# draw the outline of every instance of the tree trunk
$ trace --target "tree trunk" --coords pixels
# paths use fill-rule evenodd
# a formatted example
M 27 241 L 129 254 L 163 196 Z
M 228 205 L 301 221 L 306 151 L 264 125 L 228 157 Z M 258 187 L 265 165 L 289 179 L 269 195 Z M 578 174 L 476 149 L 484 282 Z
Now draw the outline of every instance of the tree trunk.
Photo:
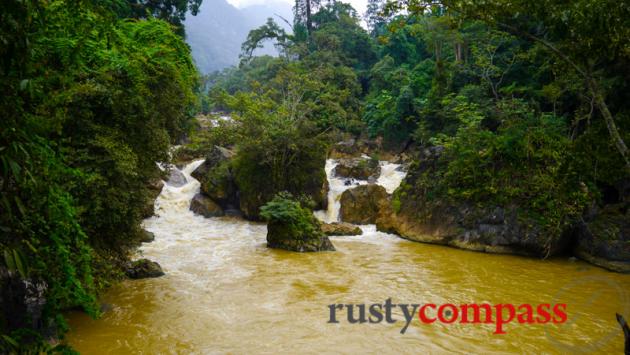
M 310 38 L 310 36 L 312 31 L 311 12 L 311 0 L 305 0 L 306 10 L 306 23 L 307 31 Z
M 626 355 L 630 355 L 630 329 L 623 316 L 619 314 L 616 314 L 616 318 L 621 327 L 624 334 L 625 342 L 625 347 L 624 354 Z
M 593 96 L 595 102 L 605 121 L 611 138 L 616 148 L 622 157 L 625 164 L 626 172 L 630 175 L 630 159 L 627 146 L 623 140 L 615 123 L 614 118 L 607 105 L 603 94 L 596 81 L 589 72 L 585 71 L 563 52 L 557 48 L 551 43 L 541 38 L 535 36 L 526 31 L 522 31 L 513 26 L 502 23 L 499 23 L 500 26 L 521 35 L 531 39 L 540 43 L 546 47 L 571 66 L 586 80 L 589 90 Z
M 625 162 L 627 171 L 630 172 L 630 161 L 628 149 L 619 132 L 613 117 L 605 101 L 602 93 L 594 79 L 590 78 L 588 84 L 591 92 L 595 100 L 595 102 L 603 116 L 607 126 L 610 136 Z

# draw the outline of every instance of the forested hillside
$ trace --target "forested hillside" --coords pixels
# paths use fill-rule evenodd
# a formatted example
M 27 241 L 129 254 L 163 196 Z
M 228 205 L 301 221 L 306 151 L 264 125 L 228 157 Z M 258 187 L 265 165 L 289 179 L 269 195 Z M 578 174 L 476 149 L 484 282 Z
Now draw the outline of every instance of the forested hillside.
M 283 2 L 249 6 L 240 9 L 233 6 L 224 0 L 205 0 L 201 6 L 197 15 L 188 17 L 185 22 L 186 32 L 186 41 L 191 47 L 193 57 L 200 73 L 206 74 L 238 64 L 241 44 L 245 39 L 249 31 L 265 23 L 267 17 L 273 17 L 279 20 L 278 15 L 290 21 L 292 17 L 291 12 L 291 5 Z M 258 51 L 259 54 L 277 54 L 271 45 Z
M 195 88 L 197 76 L 188 48 L 180 35 L 183 16 L 189 9 L 186 0 L 160 9 L 124 1 L 113 2 L 87 1 L 3 1 L 0 6 L 1 26 L 1 84 L 0 159 L 1 163 L 0 244 L 3 250 L 2 287 L 3 311 L 0 326 L 3 332 L 19 329 L 1 339 L 2 349 L 8 351 L 18 343 L 40 346 L 38 331 L 48 335 L 63 331 L 64 325 L 60 310 L 78 306 L 93 315 L 100 313 L 95 297 L 110 281 L 120 277 L 120 266 L 126 259 L 130 247 L 137 243 L 140 235 L 139 225 L 150 198 L 149 182 L 162 174 L 154 162 L 167 160 L 169 146 L 184 132 L 195 109 Z M 20 280 L 6 277 L 7 272 L 39 283 L 38 289 L 46 290 L 46 301 L 42 319 L 27 319 L 38 310 L 10 309 L 13 296 L 20 298 Z M 198 4 L 190 3 L 193 12 Z

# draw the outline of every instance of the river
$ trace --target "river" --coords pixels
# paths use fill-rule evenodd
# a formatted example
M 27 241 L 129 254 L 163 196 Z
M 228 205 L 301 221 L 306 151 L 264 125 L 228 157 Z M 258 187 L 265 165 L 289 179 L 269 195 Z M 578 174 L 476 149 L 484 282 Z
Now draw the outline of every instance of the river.
M 93 320 L 79 311 L 68 314 L 71 331 L 66 338 L 74 348 L 85 354 L 170 353 L 274 353 L 415 353 L 419 352 L 440 353 L 574 353 L 578 352 L 623 353 L 623 335 L 615 319 L 615 311 L 629 316 L 630 275 L 612 273 L 577 260 L 562 257 L 545 260 L 506 255 L 492 255 L 408 241 L 389 234 L 377 232 L 374 226 L 363 226 L 363 236 L 330 238 L 338 251 L 317 253 L 297 253 L 265 248 L 266 228 L 264 224 L 249 222 L 236 217 L 204 218 L 188 211 L 190 200 L 199 190 L 199 183 L 189 175 L 202 161 L 196 161 L 181 169 L 189 182 L 181 187 L 166 186 L 156 201 L 156 216 L 145 220 L 144 227 L 156 235 L 155 241 L 142 246 L 141 255 L 160 263 L 167 274 L 162 278 L 124 281 L 110 288 L 100 299 L 109 308 L 99 320 Z M 494 325 L 450 324 L 421 324 L 416 317 L 404 335 L 400 333 L 404 317 L 400 308 L 394 310 L 396 324 L 350 324 L 340 315 L 338 324 L 328 324 L 330 303 L 382 303 L 389 298 L 396 303 L 510 303 L 514 304 L 567 303 L 568 321 L 563 324 L 510 324 L 505 327 L 508 334 L 494 335 Z M 339 212 L 338 197 L 347 186 L 331 174 L 335 162 L 330 160 L 325 164 L 331 188 L 328 211 L 316 212 L 320 220 L 335 221 Z M 382 174 L 377 182 L 392 192 L 404 176 L 395 165 L 382 162 Z

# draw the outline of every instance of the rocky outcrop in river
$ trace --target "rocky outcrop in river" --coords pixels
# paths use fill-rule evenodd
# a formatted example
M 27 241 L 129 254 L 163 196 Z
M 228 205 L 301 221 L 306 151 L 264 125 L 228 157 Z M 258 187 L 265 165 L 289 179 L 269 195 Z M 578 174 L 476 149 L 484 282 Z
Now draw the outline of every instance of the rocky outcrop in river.
M 210 198 L 202 194 L 196 194 L 193 198 L 191 202 L 190 209 L 197 214 L 201 215 L 207 218 L 214 217 L 223 216 L 224 212 L 222 208 Z
M 146 259 L 141 259 L 131 262 L 126 266 L 125 271 L 127 277 L 134 279 L 152 278 L 159 277 L 165 275 L 160 265 L 156 262 Z
M 381 172 L 381 168 L 378 160 L 369 158 L 355 158 L 351 159 L 343 159 L 339 160 L 338 165 L 335 167 L 333 172 L 335 176 L 346 178 L 350 178 L 362 180 L 374 180 L 378 178 Z
M 340 215 L 341 221 L 357 224 L 374 224 L 380 211 L 387 202 L 388 194 L 383 186 L 372 184 L 367 185 L 361 185 L 347 190 L 342 193 L 340 200 Z
M 569 244 L 569 236 L 565 234 L 552 239 L 538 227 L 537 221 L 520 212 L 518 204 L 495 205 L 491 204 L 478 204 L 427 195 L 427 190 L 423 184 L 423 179 L 430 178 L 435 173 L 439 158 L 442 151 L 442 147 L 431 147 L 421 151 L 414 166 L 410 170 L 403 183 L 404 188 L 389 198 L 389 203 L 383 203 L 376 220 L 377 230 L 397 234 L 407 239 L 421 242 L 448 245 L 464 249 L 494 253 L 505 253 L 543 257 L 556 254 L 565 250 Z
M 223 209 L 234 209 L 239 207 L 239 201 L 238 190 L 235 181 L 231 165 L 231 161 L 235 153 L 228 149 L 219 146 L 215 146 L 207 155 L 205 160 L 191 175 L 200 182 L 202 192 Z
M 296 232 L 295 228 L 290 224 L 284 223 L 280 221 L 270 221 L 267 226 L 267 246 L 270 248 L 275 248 L 299 252 L 335 251 L 335 249 L 333 245 L 325 234 L 318 227 L 309 232 Z
M 361 235 L 363 232 L 360 227 L 353 224 L 342 222 L 335 222 L 331 223 L 321 223 L 321 229 L 324 234 L 328 236 L 350 236 Z
M 625 201 L 596 208 L 582 221 L 578 223 L 574 231 L 576 240 L 574 251 L 577 256 L 589 262 L 617 272 L 621 272 L 630 273 L 630 201 Z
M 403 187 L 392 196 L 387 197 L 387 203 L 381 203 L 376 220 L 377 230 L 385 232 L 394 233 L 410 240 L 451 246 L 464 249 L 494 253 L 505 253 L 543 257 L 570 252 L 571 246 L 578 257 L 613 271 L 630 272 L 630 198 L 620 197 L 616 203 L 593 208 L 577 225 L 551 236 L 544 232 L 538 221 L 523 211 L 523 207 L 516 201 L 502 205 L 487 203 L 473 203 L 428 195 L 422 181 L 435 178 L 435 172 L 442 149 L 438 146 L 422 150 L 415 163 L 403 183 Z M 370 210 L 368 203 L 363 202 L 351 209 L 357 211 Z M 625 189 L 620 189 L 622 196 L 627 193 Z

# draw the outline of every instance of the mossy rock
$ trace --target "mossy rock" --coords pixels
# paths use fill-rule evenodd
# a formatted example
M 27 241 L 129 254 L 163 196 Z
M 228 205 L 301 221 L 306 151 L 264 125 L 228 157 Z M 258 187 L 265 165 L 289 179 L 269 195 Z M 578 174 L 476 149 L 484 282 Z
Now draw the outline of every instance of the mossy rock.
M 310 209 L 305 208 L 288 193 L 280 193 L 274 197 L 274 199 L 261 208 L 261 216 L 268 221 L 267 230 L 267 246 L 270 248 L 277 248 L 292 251 L 301 252 L 334 251 L 334 247 L 328 238 L 322 231 L 318 222 Z
M 238 199 L 237 188 L 232 175 L 230 161 L 224 161 L 213 168 L 206 174 L 205 178 L 201 184 L 201 191 L 210 198 L 224 208 L 239 206 Z
M 126 268 L 125 272 L 128 277 L 133 279 L 154 278 L 159 277 L 165 275 L 160 265 L 156 262 L 146 259 L 140 259 L 130 263 Z
M 341 222 L 335 222 L 331 223 L 321 223 L 321 229 L 324 234 L 328 236 L 351 236 L 362 235 L 363 232 L 360 227 L 349 223 Z
M 267 246 L 270 248 L 275 248 L 298 252 L 335 251 L 334 247 L 326 235 L 318 228 L 314 231 L 306 233 L 297 229 L 289 223 L 284 223 L 280 221 L 272 221 L 267 226 Z
M 369 158 L 358 158 L 354 159 L 342 159 L 334 169 L 333 174 L 338 177 L 359 179 L 360 180 L 376 179 L 379 177 L 381 170 L 378 160 Z
M 383 186 L 371 184 L 369 185 L 361 185 L 343 192 L 340 199 L 341 206 L 340 211 L 341 220 L 344 222 L 359 224 L 374 224 L 377 218 L 382 205 L 388 202 L 388 194 Z
M 576 230 L 577 243 L 574 250 L 577 256 L 599 266 L 618 272 L 630 272 L 630 203 L 620 203 L 605 206 L 595 213 L 591 218 L 584 222 L 579 224 Z
M 190 210 L 196 214 L 201 215 L 207 218 L 214 217 L 223 216 L 224 212 L 222 208 L 210 198 L 202 194 L 196 194 L 191 201 Z

